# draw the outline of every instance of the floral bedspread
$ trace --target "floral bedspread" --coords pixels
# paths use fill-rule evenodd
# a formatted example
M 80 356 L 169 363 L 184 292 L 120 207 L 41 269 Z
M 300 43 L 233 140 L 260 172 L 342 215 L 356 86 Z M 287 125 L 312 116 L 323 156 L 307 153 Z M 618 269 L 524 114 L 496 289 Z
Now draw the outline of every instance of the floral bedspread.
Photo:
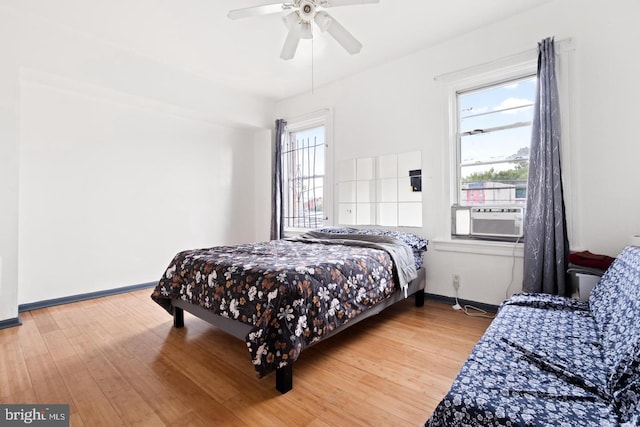
M 389 254 L 383 250 L 353 246 L 330 245 L 281 240 L 261 243 L 218 247 L 180 252 L 172 260 L 150 297 L 172 314 L 171 298 L 181 299 L 200 306 L 222 316 L 254 326 L 246 338 L 248 350 L 259 377 L 295 361 L 303 349 L 389 296 L 397 289 L 393 263 Z

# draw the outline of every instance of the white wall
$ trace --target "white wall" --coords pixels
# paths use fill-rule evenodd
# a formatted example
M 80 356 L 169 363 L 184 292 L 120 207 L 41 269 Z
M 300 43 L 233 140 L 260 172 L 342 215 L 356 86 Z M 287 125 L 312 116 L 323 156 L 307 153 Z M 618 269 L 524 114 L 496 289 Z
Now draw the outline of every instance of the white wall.
M 254 166 L 254 181 L 253 185 L 254 197 L 254 207 L 255 213 L 254 218 L 255 222 L 254 226 L 255 234 L 254 241 L 259 242 L 270 240 L 271 212 L 271 185 L 273 150 L 274 134 L 273 136 L 273 128 L 259 132 L 255 132 L 253 168 Z
M 0 320 L 17 318 L 18 239 L 18 136 L 18 83 L 19 55 L 20 47 L 16 40 L 16 35 L 20 29 L 19 22 L 10 14 L 0 13 L 0 77 L 0 257 L 2 264 L 0 282 Z
M 23 79 L 20 86 L 20 139 L 19 304 L 58 297 L 64 292 L 69 295 L 156 280 L 177 250 L 254 240 L 253 216 L 245 214 L 253 208 L 253 178 L 243 161 L 244 154 L 253 151 L 253 132 L 233 129 L 140 106 L 86 94 Z M 64 291 L 50 284 L 63 284 Z
M 426 257 L 427 273 L 427 293 L 454 296 L 451 280 L 453 272 L 461 276 L 460 298 L 498 305 L 508 292 L 521 291 L 522 265 L 521 251 L 506 247 L 491 248 L 489 253 L 475 246 L 453 245 L 447 243 L 450 208 L 450 159 L 444 85 L 433 78 L 536 49 L 537 42 L 548 36 L 555 36 L 557 40 L 571 39 L 574 50 L 567 53 L 563 71 L 569 78 L 567 115 L 571 126 L 564 129 L 567 140 L 564 156 L 572 247 L 615 256 L 628 243 L 629 236 L 640 231 L 640 202 L 634 185 L 638 178 L 634 165 L 640 157 L 640 146 L 635 135 L 638 109 L 634 102 L 640 98 L 640 88 L 637 83 L 640 67 L 636 44 L 640 37 L 640 28 L 634 21 L 640 14 L 640 3 L 634 0 L 602 1 L 556 0 L 537 9 L 405 57 L 316 90 L 314 94 L 296 97 L 277 103 L 277 117 L 295 116 L 321 108 L 333 108 L 335 116 L 335 161 L 358 157 L 422 149 L 423 169 L 423 227 L 415 231 L 434 240 Z
M 260 240 L 269 231 L 263 229 L 269 208 L 255 189 L 256 172 L 269 175 L 255 153 L 270 151 L 272 101 L 229 90 L 210 81 L 177 70 L 46 21 L 0 6 L 0 127 L 0 260 L 0 320 L 15 318 L 19 304 L 155 281 L 177 251 L 190 248 Z

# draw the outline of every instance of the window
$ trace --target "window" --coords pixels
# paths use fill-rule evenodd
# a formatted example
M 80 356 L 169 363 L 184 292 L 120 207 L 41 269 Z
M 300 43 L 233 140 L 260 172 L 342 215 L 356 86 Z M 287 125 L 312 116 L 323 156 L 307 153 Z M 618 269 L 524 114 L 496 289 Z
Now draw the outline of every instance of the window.
M 457 128 L 457 203 L 462 206 L 495 205 L 524 205 L 526 201 L 526 191 L 529 163 L 529 151 L 536 81 L 536 74 L 486 85 L 469 90 L 456 90 Z
M 290 127 L 282 151 L 282 162 L 284 186 L 284 228 L 289 229 L 304 229 L 321 227 L 327 216 L 325 212 L 325 161 L 326 157 L 325 125 L 315 125 L 311 127 L 296 128 L 295 126 Z

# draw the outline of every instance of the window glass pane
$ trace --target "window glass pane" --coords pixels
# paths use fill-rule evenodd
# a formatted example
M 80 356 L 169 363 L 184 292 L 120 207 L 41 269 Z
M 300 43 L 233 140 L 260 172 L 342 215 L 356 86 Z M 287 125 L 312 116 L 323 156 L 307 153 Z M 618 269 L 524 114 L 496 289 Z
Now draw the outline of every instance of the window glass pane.
M 517 159 L 528 159 L 531 136 L 531 126 L 521 127 L 479 134 L 464 136 L 461 139 L 461 166 L 476 164 L 480 163 L 499 162 Z
M 501 205 L 505 204 L 514 205 L 524 204 L 526 200 L 526 190 L 529 162 L 524 160 L 518 162 L 502 163 L 487 165 L 478 165 L 461 167 L 461 184 L 460 205 Z
M 324 216 L 323 209 L 325 157 L 325 150 L 324 125 L 314 128 L 291 132 L 283 150 L 282 159 L 285 195 L 284 196 L 285 227 L 302 228 L 316 228 L 322 226 Z
M 532 108 L 534 100 L 536 76 L 526 78 L 471 91 L 460 93 L 458 97 L 460 123 L 460 132 L 466 132 L 474 129 L 498 126 L 508 122 L 530 121 L 532 116 Z M 479 123 L 483 126 L 474 126 Z M 483 119 L 478 118 L 488 116 Z
M 459 141 L 459 204 L 464 205 L 483 205 L 524 204 L 526 199 L 526 186 L 529 163 L 529 151 L 531 136 L 531 125 L 535 95 L 536 76 L 488 86 L 480 89 L 458 93 Z

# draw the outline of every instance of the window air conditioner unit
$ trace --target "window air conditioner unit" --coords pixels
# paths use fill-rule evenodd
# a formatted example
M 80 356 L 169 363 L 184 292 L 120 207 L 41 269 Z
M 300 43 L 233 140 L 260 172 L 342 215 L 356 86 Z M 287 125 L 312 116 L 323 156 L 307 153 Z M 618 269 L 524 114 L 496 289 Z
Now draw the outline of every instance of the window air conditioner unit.
M 456 237 L 460 237 L 514 241 L 523 237 L 523 231 L 524 209 L 522 206 L 460 206 L 454 205 L 452 208 L 452 235 Z

